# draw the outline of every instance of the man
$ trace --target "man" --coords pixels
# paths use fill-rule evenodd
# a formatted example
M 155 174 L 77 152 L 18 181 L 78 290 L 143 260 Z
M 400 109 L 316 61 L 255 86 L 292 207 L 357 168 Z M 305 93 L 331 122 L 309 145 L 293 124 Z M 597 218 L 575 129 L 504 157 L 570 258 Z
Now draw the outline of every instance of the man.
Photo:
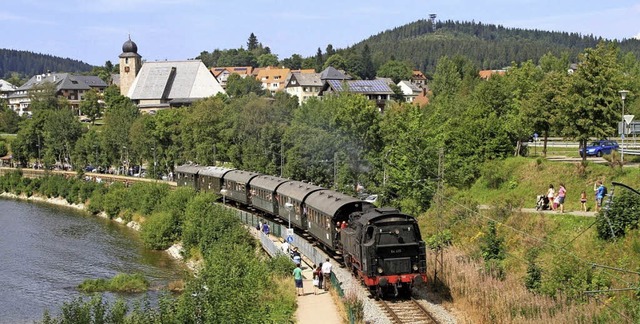
M 323 287 L 325 291 L 328 291 L 330 287 L 331 273 L 332 269 L 332 265 L 329 258 L 326 258 L 326 260 L 322 265 L 323 283 Z
M 300 264 L 299 263 L 293 271 L 294 280 L 297 293 L 298 296 L 303 296 L 304 294 L 303 285 L 303 281 L 302 272 Z

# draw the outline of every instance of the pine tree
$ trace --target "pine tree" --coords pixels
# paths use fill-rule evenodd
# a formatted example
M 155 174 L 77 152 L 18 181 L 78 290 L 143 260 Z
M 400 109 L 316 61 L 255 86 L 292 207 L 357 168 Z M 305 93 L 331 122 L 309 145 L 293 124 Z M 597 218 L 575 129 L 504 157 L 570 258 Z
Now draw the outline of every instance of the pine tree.
M 254 33 L 251 33 L 248 39 L 247 44 L 247 49 L 250 51 L 257 49 L 259 44 L 258 40 Z

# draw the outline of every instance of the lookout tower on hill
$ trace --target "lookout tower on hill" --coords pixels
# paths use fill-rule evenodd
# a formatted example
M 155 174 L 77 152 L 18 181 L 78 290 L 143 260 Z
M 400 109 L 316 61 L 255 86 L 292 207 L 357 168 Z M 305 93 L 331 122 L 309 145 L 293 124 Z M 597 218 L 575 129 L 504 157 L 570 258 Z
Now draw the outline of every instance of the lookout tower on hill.
M 122 54 L 119 55 L 120 77 L 120 94 L 126 97 L 137 75 L 141 68 L 142 64 L 141 56 L 137 52 L 138 49 L 136 44 L 130 38 L 122 45 Z

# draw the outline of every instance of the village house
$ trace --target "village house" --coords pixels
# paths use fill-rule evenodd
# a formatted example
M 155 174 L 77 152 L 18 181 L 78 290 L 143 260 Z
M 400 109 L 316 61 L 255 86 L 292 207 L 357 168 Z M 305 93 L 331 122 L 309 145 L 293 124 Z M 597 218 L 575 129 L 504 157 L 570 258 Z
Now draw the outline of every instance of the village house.
M 322 96 L 334 93 L 348 92 L 363 95 L 370 100 L 375 101 L 377 107 L 381 110 L 383 110 L 386 103 L 394 93 L 391 89 L 386 81 L 382 80 L 326 80 L 318 96 Z
M 412 76 L 410 81 L 415 85 L 420 88 L 424 88 L 425 87 L 427 83 L 427 79 L 426 77 L 421 71 L 417 70 L 413 70 L 412 72 Z
M 39 88 L 48 83 L 55 85 L 55 92 L 58 97 L 67 99 L 70 105 L 73 110 L 77 110 L 80 115 L 79 106 L 84 99 L 84 94 L 88 91 L 92 89 L 101 94 L 108 85 L 103 80 L 96 76 L 86 76 L 74 75 L 67 73 L 47 73 L 34 76 L 21 86 L 16 88 L 14 92 L 8 95 L 9 107 L 15 111 L 21 116 L 24 114 L 31 114 L 29 107 L 31 101 L 30 96 L 32 91 Z
M 291 70 L 287 68 L 269 67 L 265 67 L 257 71 L 256 79 L 262 83 L 262 88 L 266 91 L 270 92 L 272 96 L 278 91 L 283 91 L 287 77 L 291 71 Z
M 403 80 L 404 81 L 400 81 L 397 85 L 399 87 L 403 94 L 406 102 L 413 103 L 414 101 L 423 91 L 422 89 L 412 82 Z
M 310 97 L 317 97 L 321 89 L 323 84 L 319 73 L 305 73 L 296 71 L 290 73 L 285 83 L 285 92 L 293 96 L 297 96 L 300 105 L 307 101 Z
M 0 99 L 7 101 L 9 95 L 13 93 L 17 88 L 16 86 L 6 81 L 7 80 L 0 79 Z
M 216 67 L 210 68 L 211 72 L 218 81 L 222 87 L 222 88 L 226 90 L 227 82 L 228 77 L 232 74 L 238 74 L 240 77 L 245 78 L 248 76 L 252 76 L 253 67 L 249 66 L 242 66 L 238 67 Z

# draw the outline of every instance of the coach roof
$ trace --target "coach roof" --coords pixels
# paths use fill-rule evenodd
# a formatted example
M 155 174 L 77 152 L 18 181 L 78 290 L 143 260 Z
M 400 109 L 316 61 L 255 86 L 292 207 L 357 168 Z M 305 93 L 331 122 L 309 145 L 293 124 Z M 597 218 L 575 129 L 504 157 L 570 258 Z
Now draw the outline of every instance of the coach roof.
M 307 195 L 313 192 L 320 190 L 326 190 L 325 188 L 307 183 L 299 181 L 290 181 L 285 183 L 277 188 L 277 193 L 294 199 L 302 202 Z
M 338 192 L 330 190 L 324 190 L 322 191 L 317 191 L 312 193 L 306 198 L 305 203 L 307 205 L 330 215 L 334 215 L 343 207 L 349 205 L 353 205 L 361 210 L 363 206 L 370 206 L 372 204 Z

